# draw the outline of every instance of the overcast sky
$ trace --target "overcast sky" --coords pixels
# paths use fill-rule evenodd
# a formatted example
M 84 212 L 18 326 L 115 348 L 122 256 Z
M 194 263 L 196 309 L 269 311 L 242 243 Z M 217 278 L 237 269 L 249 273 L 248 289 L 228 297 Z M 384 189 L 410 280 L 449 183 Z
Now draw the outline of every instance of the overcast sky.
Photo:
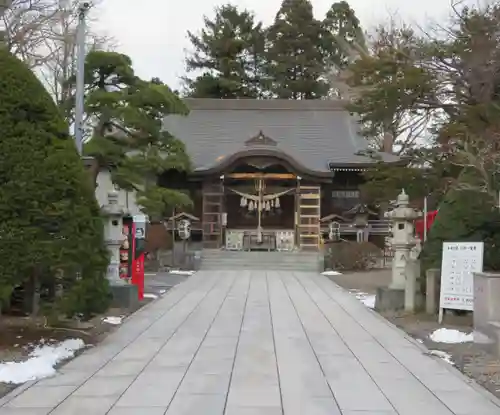
M 119 51 L 132 57 L 137 74 L 144 78 L 159 77 L 173 88 L 179 87 L 179 77 L 184 74 L 184 59 L 186 49 L 190 47 L 186 34 L 187 30 L 198 31 L 203 25 L 203 15 L 213 16 L 213 8 L 228 1 L 206 0 L 104 0 L 98 12 L 99 27 L 115 38 Z M 354 9 L 366 30 L 387 19 L 389 15 L 396 13 L 407 21 L 422 23 L 428 18 L 445 19 L 448 15 L 450 0 L 350 0 L 350 4 Z M 282 0 L 232 0 L 232 4 L 253 10 L 259 19 L 267 23 L 272 22 Z M 317 18 L 322 18 L 333 2 L 332 0 L 312 0 Z

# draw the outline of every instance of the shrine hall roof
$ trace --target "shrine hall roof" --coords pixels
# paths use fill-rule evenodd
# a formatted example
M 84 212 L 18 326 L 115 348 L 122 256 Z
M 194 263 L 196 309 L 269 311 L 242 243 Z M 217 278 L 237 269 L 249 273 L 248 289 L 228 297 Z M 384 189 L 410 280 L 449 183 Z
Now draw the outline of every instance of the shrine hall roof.
M 370 156 L 366 151 L 368 147 L 366 139 L 359 134 L 357 121 L 344 109 L 345 103 L 338 100 L 293 100 L 219 99 L 194 99 L 184 99 L 191 112 L 188 116 L 169 116 L 164 119 L 164 129 L 184 142 L 197 172 L 212 169 L 233 155 L 249 149 L 284 153 L 312 172 L 327 173 L 336 168 L 363 168 L 378 161 L 391 162 L 401 161 L 399 157 L 389 154 L 376 152 Z

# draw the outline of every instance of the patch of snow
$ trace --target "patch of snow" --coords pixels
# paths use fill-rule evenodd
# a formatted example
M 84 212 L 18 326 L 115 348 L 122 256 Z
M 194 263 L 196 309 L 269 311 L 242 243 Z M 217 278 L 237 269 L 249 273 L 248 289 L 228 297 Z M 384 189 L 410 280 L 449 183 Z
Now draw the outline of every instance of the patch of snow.
M 480 344 L 492 344 L 495 342 L 486 335 L 480 332 L 476 331 L 475 330 L 472 334 L 474 342 Z
M 454 363 L 450 354 L 446 352 L 437 350 L 429 350 L 429 355 L 432 355 L 440 358 L 446 362 L 452 365 L 454 365 Z
M 38 345 L 29 355 L 28 360 L 21 362 L 6 362 L 0 364 L 0 382 L 15 384 L 21 384 L 32 380 L 36 380 L 52 376 L 56 373 L 55 366 L 59 363 L 74 356 L 77 351 L 85 347 L 85 343 L 80 339 L 68 339 L 60 343 L 53 345 Z
M 158 295 L 151 293 L 145 293 L 144 296 L 144 298 L 155 299 L 159 298 L 158 297 Z
M 429 337 L 433 342 L 440 343 L 444 343 L 451 344 L 473 342 L 474 340 L 473 333 L 467 334 L 457 330 L 453 329 L 440 328 L 431 333 Z
M 179 275 L 185 275 L 190 276 L 194 274 L 195 272 L 196 271 L 179 270 L 170 270 L 169 272 L 170 274 Z
M 161 295 L 166 293 L 168 291 L 164 289 L 163 289 L 159 291 L 160 296 Z
M 102 319 L 102 322 L 105 323 L 113 325 L 118 325 L 122 324 L 123 320 L 123 317 L 121 316 L 109 316 Z
M 325 271 L 321 273 L 321 275 L 328 276 L 342 275 L 342 273 L 336 271 L 330 270 L 326 271 Z
M 377 296 L 364 293 L 357 290 L 352 290 L 351 293 L 355 295 L 356 299 L 357 299 L 362 302 L 365 306 L 374 310 L 375 306 L 376 297 Z

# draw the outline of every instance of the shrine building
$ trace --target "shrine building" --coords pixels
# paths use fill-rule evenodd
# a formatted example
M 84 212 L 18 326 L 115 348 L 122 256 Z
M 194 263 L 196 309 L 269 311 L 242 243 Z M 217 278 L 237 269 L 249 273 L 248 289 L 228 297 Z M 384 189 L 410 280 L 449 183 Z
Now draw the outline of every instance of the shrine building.
M 345 102 L 332 100 L 278 100 L 232 99 L 185 99 L 191 113 L 187 116 L 170 115 L 164 119 L 164 129 L 184 142 L 193 165 L 193 170 L 187 175 L 166 171 L 159 179 L 159 185 L 189 190 L 195 207 L 189 212 L 201 220 L 193 224 L 192 233 L 202 238 L 204 248 L 224 248 L 230 250 L 272 250 L 285 251 L 297 249 L 316 250 L 320 243 L 321 219 L 339 216 L 359 205 L 359 186 L 362 182 L 361 172 L 377 162 L 401 163 L 401 159 L 391 154 L 369 151 L 366 140 L 359 134 L 357 121 L 345 110 Z

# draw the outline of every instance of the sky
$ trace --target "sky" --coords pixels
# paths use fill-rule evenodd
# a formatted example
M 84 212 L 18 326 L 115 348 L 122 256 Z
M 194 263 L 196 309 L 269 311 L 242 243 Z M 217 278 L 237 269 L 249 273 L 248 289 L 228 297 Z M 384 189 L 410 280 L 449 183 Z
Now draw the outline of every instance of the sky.
M 184 58 L 190 47 L 186 34 L 188 30 L 195 32 L 203 28 L 203 15 L 213 16 L 214 7 L 229 2 L 225 0 L 103 0 L 95 14 L 97 20 L 95 24 L 99 31 L 113 37 L 117 51 L 127 54 L 132 58 L 137 75 L 146 79 L 158 77 L 174 89 L 179 88 L 180 84 L 179 78 L 185 74 Z M 444 20 L 449 16 L 450 0 L 352 0 L 348 2 L 355 11 L 365 30 L 369 29 L 385 21 L 394 14 L 412 24 L 423 24 L 430 19 L 435 20 Z M 267 24 L 272 22 L 282 0 L 231 0 L 231 4 L 254 11 L 258 19 Z M 322 18 L 334 0 L 311 0 L 317 18 Z

